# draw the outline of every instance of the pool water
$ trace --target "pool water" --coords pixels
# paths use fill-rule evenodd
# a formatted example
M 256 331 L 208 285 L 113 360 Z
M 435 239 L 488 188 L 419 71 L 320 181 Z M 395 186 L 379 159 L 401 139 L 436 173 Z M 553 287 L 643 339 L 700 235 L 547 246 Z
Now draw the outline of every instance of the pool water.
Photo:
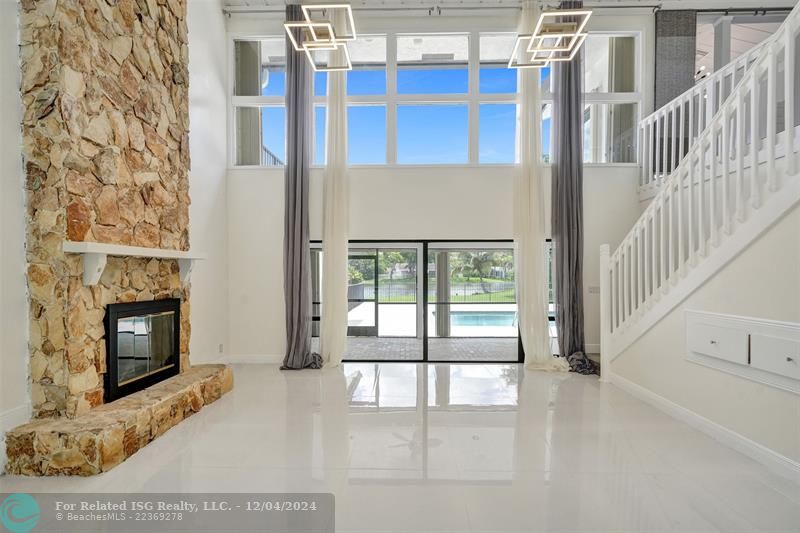
M 504 326 L 511 327 L 515 325 L 516 312 L 512 311 L 483 311 L 479 312 L 457 311 L 451 313 L 451 324 L 454 326 Z

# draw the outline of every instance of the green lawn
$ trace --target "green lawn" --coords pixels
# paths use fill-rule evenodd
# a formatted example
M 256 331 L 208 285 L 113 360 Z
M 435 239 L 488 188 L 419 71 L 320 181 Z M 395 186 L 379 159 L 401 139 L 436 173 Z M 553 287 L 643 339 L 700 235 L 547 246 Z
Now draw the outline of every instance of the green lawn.
M 455 277 L 451 279 L 451 283 L 464 283 L 462 282 L 478 283 L 482 280 L 478 277 Z M 514 278 L 498 278 L 484 277 L 482 281 L 487 283 L 491 282 L 514 282 Z
M 416 303 L 416 299 L 415 294 L 408 294 L 404 295 L 393 295 L 388 298 L 381 298 L 379 303 Z
M 468 295 L 455 294 L 451 296 L 450 303 L 515 303 L 515 292 L 512 288 L 507 290 L 490 293 L 483 293 Z M 412 294 L 404 295 L 393 295 L 388 298 L 381 298 L 380 303 L 415 303 L 417 298 Z M 436 303 L 432 299 L 429 303 Z

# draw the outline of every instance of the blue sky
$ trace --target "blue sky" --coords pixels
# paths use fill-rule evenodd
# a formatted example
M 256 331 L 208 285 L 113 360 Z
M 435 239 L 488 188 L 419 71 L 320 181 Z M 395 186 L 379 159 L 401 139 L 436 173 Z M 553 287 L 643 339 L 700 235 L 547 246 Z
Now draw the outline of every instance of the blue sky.
M 456 164 L 468 162 L 468 108 L 466 104 L 442 105 L 397 105 L 397 160 L 399 164 Z M 349 106 L 348 111 L 348 159 L 350 164 L 382 164 L 386 162 L 386 105 L 370 106 Z M 515 161 L 516 113 L 515 104 L 481 104 L 479 110 L 479 162 L 484 163 L 511 163 Z M 468 69 L 399 69 L 397 81 L 398 94 L 466 94 L 468 90 Z M 279 158 L 285 162 L 285 108 L 262 108 L 263 144 Z M 348 95 L 381 95 L 386 93 L 386 70 L 354 70 L 348 72 Z M 481 68 L 479 89 L 482 94 L 507 94 L 516 92 L 516 70 L 504 68 Z M 315 111 L 315 152 L 313 160 L 316 165 L 324 165 L 325 123 L 325 106 L 316 106 Z M 263 96 L 282 96 L 285 89 L 285 73 L 278 71 L 271 71 L 268 84 L 262 91 Z M 314 96 L 324 96 L 326 88 L 326 73 L 315 73 Z M 550 120 L 543 122 L 543 151 L 549 154 L 549 136 Z M 549 74 L 549 68 L 541 72 L 545 80 Z

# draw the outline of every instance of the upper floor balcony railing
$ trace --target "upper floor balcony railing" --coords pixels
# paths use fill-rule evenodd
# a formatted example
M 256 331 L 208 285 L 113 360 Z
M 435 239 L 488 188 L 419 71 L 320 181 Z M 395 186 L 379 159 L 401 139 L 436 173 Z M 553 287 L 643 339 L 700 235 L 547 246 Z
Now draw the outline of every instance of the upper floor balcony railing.
M 262 145 L 261 156 L 261 165 L 269 167 L 280 167 L 284 166 L 284 162 L 265 146 Z
M 641 167 L 640 184 L 640 196 L 645 199 L 654 196 L 668 175 L 675 169 L 691 148 L 731 94 L 739 81 L 743 78 L 766 45 L 773 38 L 769 38 L 722 68 L 710 74 L 688 90 L 640 121 L 639 128 L 639 144 Z

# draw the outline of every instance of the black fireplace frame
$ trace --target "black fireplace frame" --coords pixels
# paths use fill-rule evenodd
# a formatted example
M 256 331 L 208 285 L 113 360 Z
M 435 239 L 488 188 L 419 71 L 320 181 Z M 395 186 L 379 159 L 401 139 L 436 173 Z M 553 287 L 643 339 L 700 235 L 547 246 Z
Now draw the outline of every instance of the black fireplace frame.
M 181 299 L 175 298 L 149 301 L 111 304 L 107 306 L 104 322 L 106 337 L 106 361 L 107 365 L 104 381 L 104 402 L 108 403 L 148 387 L 180 373 L 180 309 Z M 142 377 L 121 385 L 118 382 L 118 352 L 117 323 L 119 319 L 148 314 L 165 312 L 173 312 L 173 327 L 174 333 L 172 353 L 168 361 L 172 365 L 160 371 Z

